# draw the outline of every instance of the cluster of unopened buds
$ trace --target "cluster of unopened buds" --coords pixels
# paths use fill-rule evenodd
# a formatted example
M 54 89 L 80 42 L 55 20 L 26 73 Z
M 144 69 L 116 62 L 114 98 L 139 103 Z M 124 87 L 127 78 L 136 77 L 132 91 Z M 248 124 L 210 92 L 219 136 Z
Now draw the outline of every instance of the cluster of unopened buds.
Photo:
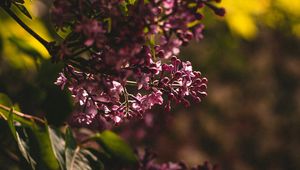
M 207 80 L 199 71 L 193 71 L 191 63 L 182 61 L 177 58 L 181 46 L 186 45 L 193 39 L 198 40 L 202 39 L 202 31 L 204 27 L 200 22 L 202 18 L 201 9 L 206 6 L 213 10 L 217 15 L 224 16 L 225 10 L 214 5 L 220 0 L 104 0 L 55 0 L 51 13 L 53 22 L 58 30 L 70 32 L 61 44 L 56 46 L 56 55 L 52 57 L 54 61 L 61 61 L 66 65 L 55 83 L 63 88 L 67 88 L 73 96 L 76 108 L 70 120 L 71 125 L 95 128 L 102 128 L 108 123 L 117 124 L 125 120 L 142 117 L 144 113 L 156 105 L 161 105 L 167 110 L 171 110 L 171 103 L 182 103 L 188 107 L 191 100 L 200 102 L 206 96 Z

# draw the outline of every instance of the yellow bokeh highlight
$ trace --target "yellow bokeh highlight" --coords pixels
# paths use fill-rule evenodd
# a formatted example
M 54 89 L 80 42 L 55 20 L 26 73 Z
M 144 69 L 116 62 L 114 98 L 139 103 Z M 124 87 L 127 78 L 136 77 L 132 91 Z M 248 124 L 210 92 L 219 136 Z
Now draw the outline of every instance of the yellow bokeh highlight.
M 288 12 L 295 15 L 300 16 L 300 0 L 277 0 L 277 5 L 281 7 L 283 7 L 281 8 Z
M 292 29 L 293 34 L 297 36 L 299 39 L 300 37 L 300 23 L 295 25 L 294 25 Z
M 5 27 L 5 31 L 3 30 L 2 29 L 2 33 L 5 39 L 6 38 L 12 37 L 14 36 L 22 39 L 28 43 L 28 45 L 29 45 L 34 48 L 45 58 L 49 58 L 49 56 L 48 52 L 42 44 L 40 43 L 28 33 L 20 26 L 13 20 L 12 21 L 11 19 L 4 22 Z M 46 40 L 51 38 L 50 37 L 47 32 L 45 27 L 39 22 L 32 22 L 35 24 L 28 24 L 32 29 L 37 30 L 37 33 L 42 37 L 46 39 Z
M 4 41 L 3 44 L 4 48 L 3 51 L 3 55 L 6 61 L 12 66 L 18 69 L 36 69 L 36 65 L 37 63 L 36 58 L 41 57 L 45 59 L 49 59 L 50 57 L 46 48 L 20 26 L 12 19 L 2 11 L 0 13 L 3 16 L 8 16 L 5 18 L 0 18 L 0 22 L 1 26 L 0 29 L 1 35 Z M 25 23 L 47 41 L 51 41 L 51 37 L 43 23 L 36 18 L 34 16 L 32 20 L 21 13 L 14 7 L 13 10 L 23 21 Z M 17 37 L 26 43 L 25 45 L 31 49 L 37 52 L 41 56 L 31 56 L 25 53 L 21 50 L 17 46 L 8 40 L 13 37 Z M 30 9 L 32 9 L 31 5 L 34 3 L 28 3 L 28 1 L 25 1 L 29 11 L 31 13 Z
M 243 14 L 237 14 L 239 15 L 232 16 L 228 16 L 228 21 L 229 26 L 232 30 L 233 32 L 238 34 L 243 37 L 247 39 L 251 39 L 255 37 L 257 33 L 257 29 L 256 24 L 250 16 Z
M 243 13 L 252 14 L 261 14 L 265 12 L 266 12 L 270 5 L 270 0 L 222 0 L 221 5 L 223 7 L 225 7 L 227 14 Z
M 235 34 L 239 35 L 245 39 L 251 40 L 253 38 L 258 34 L 259 30 L 257 26 L 259 22 L 264 24 L 269 27 L 274 28 L 278 27 L 278 23 L 279 24 L 283 23 L 285 16 L 293 17 L 294 23 L 290 23 L 292 28 L 291 32 L 299 38 L 300 10 L 300 0 L 222 0 L 222 3 L 219 5 L 226 9 L 225 19 L 229 27 Z
M 246 39 L 251 39 L 255 37 L 257 33 L 258 30 L 256 25 L 255 16 L 261 15 L 266 12 L 269 7 L 270 3 L 270 0 L 223 0 L 221 4 L 221 6 L 225 8 L 226 10 L 226 14 L 225 18 L 228 23 L 229 27 L 231 28 L 234 33 L 238 34 Z
M 17 48 L 12 45 L 7 45 L 5 42 L 4 46 L 5 44 L 4 52 L 4 56 L 6 60 L 12 66 L 17 69 L 30 70 L 36 69 L 35 68 L 36 64 L 33 58 L 17 50 Z
M 284 19 L 284 15 L 283 13 L 276 10 L 269 10 L 271 11 L 267 11 L 269 12 L 265 14 L 262 18 L 263 21 L 266 25 L 267 26 L 271 28 L 276 29 L 278 26 Z

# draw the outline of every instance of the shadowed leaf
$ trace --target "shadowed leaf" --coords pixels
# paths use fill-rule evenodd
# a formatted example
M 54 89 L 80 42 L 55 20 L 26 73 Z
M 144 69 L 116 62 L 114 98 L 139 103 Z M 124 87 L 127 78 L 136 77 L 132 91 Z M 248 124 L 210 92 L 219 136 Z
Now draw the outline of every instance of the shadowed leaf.
M 14 123 L 13 117 L 13 113 L 11 111 L 8 118 L 8 122 L 7 120 L 10 129 L 17 143 L 19 149 L 21 153 L 26 160 L 30 165 L 33 170 L 35 170 L 36 164 L 37 164 L 30 152 L 29 143 L 29 138 L 24 128 L 20 128 L 19 133 L 16 129 Z
M 15 3 L 20 4 L 24 4 L 26 2 L 23 0 L 12 0 L 14 4 Z
M 54 128 L 49 126 L 48 129 L 49 135 L 51 142 L 53 151 L 59 163 L 62 170 L 65 169 L 65 142 L 63 134 L 58 130 L 60 129 Z
M 103 165 L 101 161 L 90 151 L 88 149 L 84 149 L 77 145 L 72 133 L 70 129 L 68 127 L 66 134 L 66 147 L 65 151 L 66 159 L 66 169 L 69 170 L 84 170 L 103 169 Z

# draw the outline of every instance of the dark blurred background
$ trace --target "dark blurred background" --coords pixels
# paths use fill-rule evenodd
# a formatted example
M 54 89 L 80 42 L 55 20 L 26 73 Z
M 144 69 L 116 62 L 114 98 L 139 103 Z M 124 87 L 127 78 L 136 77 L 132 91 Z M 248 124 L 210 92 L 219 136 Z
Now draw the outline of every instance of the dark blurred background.
M 154 118 L 146 115 L 144 121 L 122 126 L 116 129 L 133 145 L 143 148 L 148 147 L 158 153 L 159 161 L 178 161 L 183 160 L 191 165 L 198 164 L 206 160 L 220 164 L 223 170 L 296 170 L 300 168 L 300 26 L 300 0 L 223 0 L 222 4 L 228 12 L 224 18 L 217 17 L 207 10 L 204 21 L 206 27 L 203 41 L 195 42 L 182 49 L 181 58 L 192 62 L 195 70 L 199 70 L 209 79 L 208 96 L 202 103 L 193 103 L 191 108 L 176 107 L 171 113 L 165 113 L 157 108 Z M 0 92 L 5 93 L 26 113 L 32 113 L 45 115 L 51 124 L 60 124 L 73 109 L 68 95 L 53 84 L 61 66 L 52 64 L 45 49 L 25 32 L 12 20 L 0 10 Z M 49 24 L 47 12 L 50 1 L 25 1 L 34 17 L 33 21 L 23 18 L 31 27 L 48 40 L 55 35 Z M 15 146 L 10 140 L 10 135 L 4 121 L 0 119 L 0 169 L 19 169 L 13 164 L 18 157 L 11 153 L 16 151 L 8 148 Z

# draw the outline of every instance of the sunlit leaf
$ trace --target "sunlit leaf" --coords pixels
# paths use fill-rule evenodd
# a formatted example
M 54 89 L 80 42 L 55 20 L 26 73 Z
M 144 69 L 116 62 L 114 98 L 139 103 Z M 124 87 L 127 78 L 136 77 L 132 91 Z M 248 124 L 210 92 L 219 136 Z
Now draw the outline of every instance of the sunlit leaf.
M 15 36 L 11 36 L 13 37 L 9 37 L 8 40 L 18 48 L 18 49 L 26 54 L 27 54 L 34 59 L 42 58 L 42 56 L 39 51 L 38 51 L 33 47 L 25 41 L 24 40 L 19 38 Z
M 126 2 L 131 5 L 132 5 L 137 1 L 135 0 L 127 0 Z
M 24 5 L 17 3 L 15 3 L 15 6 L 26 16 L 31 19 L 32 19 L 32 17 L 29 12 Z
M 137 162 L 137 158 L 133 151 L 123 139 L 114 133 L 110 131 L 104 131 L 103 133 L 96 135 L 96 140 L 99 141 L 100 144 L 106 152 L 114 158 L 118 160 L 127 164 L 133 164 Z
M 133 5 L 136 1 L 137 0 L 127 0 L 122 2 L 120 7 L 123 12 L 123 13 L 127 15 L 128 13 L 128 7 L 129 5 Z
M 21 49 L 14 44 L 10 39 L 12 37 L 18 37 L 18 40 L 22 39 L 22 43 L 29 47 L 37 52 L 33 56 L 37 58 L 36 54 L 40 54 L 44 59 L 50 58 L 47 49 L 28 33 L 12 19 L 5 20 L 1 20 L 1 25 L 5 25 L 5 27 L 0 27 L 0 30 L 3 41 L 3 56 L 6 61 L 12 66 L 18 69 L 30 69 L 35 68 L 36 64 L 32 58 L 33 58 L 30 53 L 26 53 Z M 35 18 L 33 23 L 26 20 L 23 21 L 28 25 L 34 30 L 42 37 L 48 41 L 51 41 L 51 38 L 47 29 L 41 21 Z

